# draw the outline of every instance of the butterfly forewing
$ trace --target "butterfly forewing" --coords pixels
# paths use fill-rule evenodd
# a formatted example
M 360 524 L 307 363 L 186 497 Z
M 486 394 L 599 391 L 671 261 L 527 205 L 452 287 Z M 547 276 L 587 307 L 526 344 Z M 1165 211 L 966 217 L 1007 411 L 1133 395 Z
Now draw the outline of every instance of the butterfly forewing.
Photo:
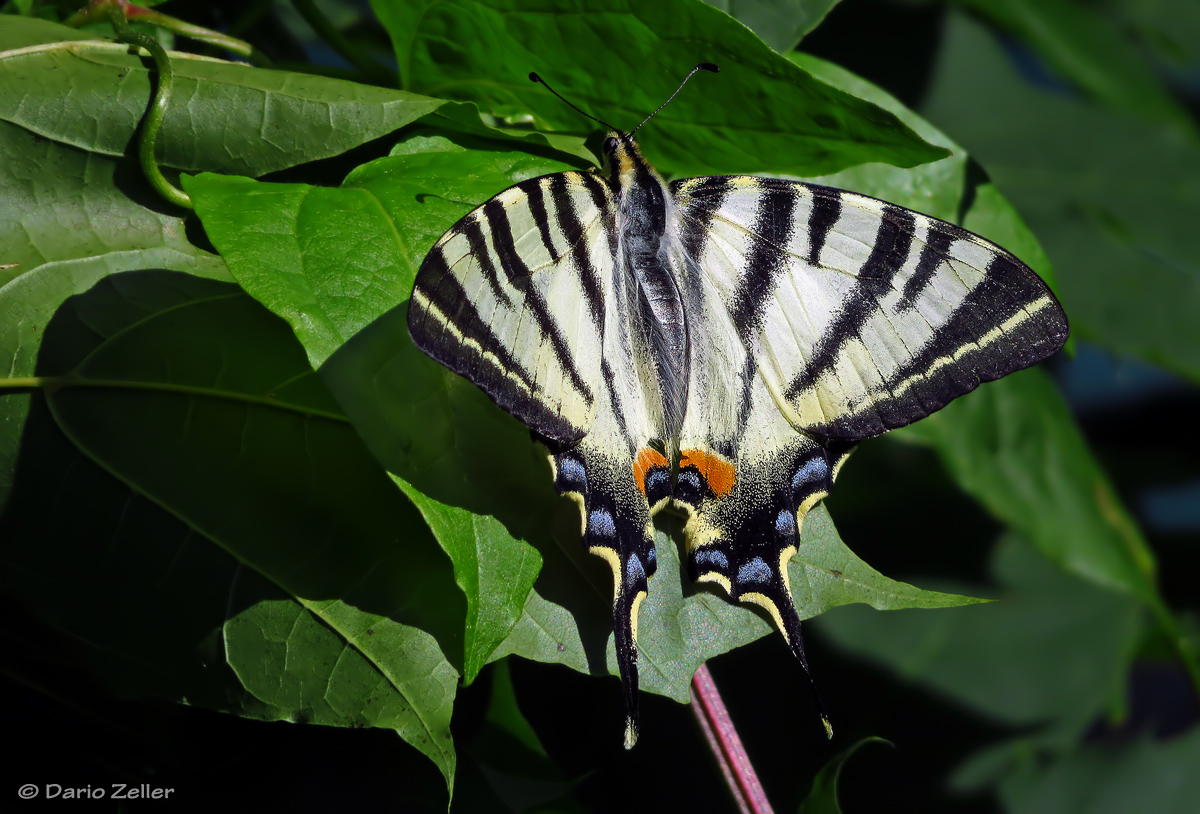
M 419 269 L 409 311 L 409 329 L 417 345 L 438 361 L 476 383 L 502 407 L 544 437 L 564 442 L 578 441 L 590 428 L 601 383 L 600 362 L 606 311 L 605 287 L 613 276 L 613 206 L 609 189 L 600 179 L 586 173 L 562 173 L 518 183 L 467 215 L 437 242 Z
M 692 179 L 674 184 L 687 245 L 695 247 L 695 264 L 724 296 L 729 317 L 784 414 L 798 428 L 826 438 L 862 439 L 914 422 L 979 385 L 1042 360 L 1064 344 L 1068 331 L 1066 320 L 1053 295 L 1037 275 L 1008 252 L 958 227 L 866 196 L 798 182 L 734 176 Z

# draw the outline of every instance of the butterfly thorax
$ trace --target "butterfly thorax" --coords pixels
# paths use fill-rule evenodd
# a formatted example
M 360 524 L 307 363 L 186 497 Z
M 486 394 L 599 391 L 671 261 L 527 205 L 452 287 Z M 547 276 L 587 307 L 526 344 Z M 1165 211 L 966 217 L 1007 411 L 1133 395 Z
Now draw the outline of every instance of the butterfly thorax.
M 630 320 L 630 334 L 636 350 L 634 359 L 639 368 L 639 377 L 659 399 L 661 437 L 668 442 L 676 436 L 682 424 L 687 395 L 689 350 L 688 329 L 682 296 L 678 287 L 679 269 L 675 268 L 682 256 L 668 226 L 675 204 L 663 179 L 643 157 L 634 139 L 627 134 L 615 130 L 605 141 L 604 148 L 610 184 L 615 188 L 618 200 L 618 232 L 621 236 L 620 261 L 628 285 L 625 290 Z

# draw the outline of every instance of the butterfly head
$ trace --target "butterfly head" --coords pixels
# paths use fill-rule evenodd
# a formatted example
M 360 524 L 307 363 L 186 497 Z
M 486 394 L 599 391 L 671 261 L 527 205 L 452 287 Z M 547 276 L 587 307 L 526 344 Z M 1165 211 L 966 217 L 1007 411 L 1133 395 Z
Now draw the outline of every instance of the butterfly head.
M 655 171 L 642 155 L 634 136 L 619 130 L 613 130 L 606 137 L 602 146 L 605 172 L 613 182 L 623 189 L 638 183 L 639 179 L 657 176 Z

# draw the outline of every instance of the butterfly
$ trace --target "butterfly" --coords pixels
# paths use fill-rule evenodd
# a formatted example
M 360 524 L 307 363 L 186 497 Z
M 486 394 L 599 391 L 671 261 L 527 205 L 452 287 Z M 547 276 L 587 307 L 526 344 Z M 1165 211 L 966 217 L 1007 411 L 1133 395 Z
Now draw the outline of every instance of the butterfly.
M 684 514 L 688 570 L 695 581 L 716 583 L 731 599 L 764 608 L 811 679 L 787 573 L 806 513 L 829 493 L 840 468 L 858 442 L 921 419 L 983 383 L 1039 362 L 1064 346 L 1070 328 L 1048 285 L 1011 253 L 955 225 L 864 195 L 803 182 L 746 176 L 711 176 L 666 182 L 644 158 L 632 134 L 607 126 L 603 172 L 562 172 L 517 183 L 466 215 L 438 240 L 418 270 L 409 308 L 408 328 L 418 348 L 472 382 L 526 426 L 549 449 L 555 488 L 580 504 L 583 545 L 612 568 L 614 638 L 625 703 L 625 747 L 632 747 L 638 736 L 637 614 L 657 565 L 652 516 L 669 505 Z

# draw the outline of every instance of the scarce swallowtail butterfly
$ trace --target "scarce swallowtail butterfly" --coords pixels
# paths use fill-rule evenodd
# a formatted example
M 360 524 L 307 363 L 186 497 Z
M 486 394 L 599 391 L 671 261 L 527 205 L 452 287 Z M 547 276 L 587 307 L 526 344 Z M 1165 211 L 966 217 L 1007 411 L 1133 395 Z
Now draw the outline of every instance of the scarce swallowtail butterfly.
M 418 271 L 407 320 L 413 340 L 426 354 L 475 383 L 549 448 L 556 489 L 581 504 L 583 545 L 612 566 L 615 647 L 624 691 L 627 749 L 637 739 L 637 613 L 657 566 L 651 516 L 668 505 L 686 514 L 687 560 L 694 580 L 717 583 L 732 600 L 757 604 L 768 613 L 808 673 L 787 571 L 806 512 L 829 493 L 840 466 L 858 442 L 919 420 L 983 383 L 1035 364 L 1061 348 L 1069 334 L 1066 316 L 1046 284 L 1013 254 L 959 227 L 867 196 L 808 183 L 747 176 L 712 176 L 666 182 L 643 157 L 632 134 L 612 128 L 603 144 L 604 172 L 563 172 L 517 183 L 465 216 L 438 240 Z

